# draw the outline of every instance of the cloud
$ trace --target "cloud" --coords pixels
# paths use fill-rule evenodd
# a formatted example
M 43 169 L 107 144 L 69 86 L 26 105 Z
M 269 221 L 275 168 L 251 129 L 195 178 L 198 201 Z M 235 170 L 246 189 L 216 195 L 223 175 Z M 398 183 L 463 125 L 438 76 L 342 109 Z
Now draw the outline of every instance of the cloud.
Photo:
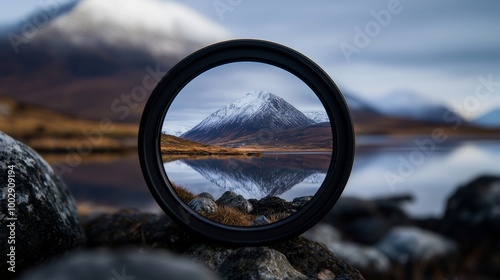
M 209 70 L 195 78 L 182 89 L 170 107 L 167 114 L 166 121 L 176 125 L 182 125 L 188 127 L 193 127 L 209 115 L 225 105 L 235 102 L 249 92 L 264 90 L 275 94 L 283 98 L 298 109 L 304 112 L 316 111 L 320 111 L 324 110 L 322 104 L 314 93 L 307 85 L 294 75 L 277 67 L 261 63 L 253 62 L 239 62 L 237 63 L 226 64 Z

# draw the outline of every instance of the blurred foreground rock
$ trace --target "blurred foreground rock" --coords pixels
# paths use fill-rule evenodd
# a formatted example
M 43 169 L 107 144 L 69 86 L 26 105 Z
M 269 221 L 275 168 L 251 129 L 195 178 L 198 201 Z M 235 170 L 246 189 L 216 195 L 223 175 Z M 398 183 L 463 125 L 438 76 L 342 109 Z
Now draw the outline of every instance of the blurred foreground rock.
M 463 265 L 462 270 L 467 273 L 473 273 L 480 270 L 484 275 L 493 279 L 500 279 L 500 177 L 484 175 L 458 188 L 448 201 L 446 211 L 439 228 L 446 235 L 456 240 L 461 246 L 461 253 L 466 260 Z
M 131 280 L 135 279 L 160 280 L 164 279 L 175 280 L 213 280 L 217 279 L 216 275 L 200 264 L 196 263 L 189 259 L 166 252 L 132 249 L 112 251 L 105 249 L 96 250 L 76 252 L 47 265 L 36 268 L 21 277 L 20 280 L 40 280 L 44 279 L 57 280 L 65 280 L 69 279 L 76 280 Z
M 141 213 L 135 210 L 123 210 L 115 214 L 104 214 L 84 219 L 83 226 L 88 237 L 88 245 L 92 247 L 110 247 L 114 248 L 134 246 L 170 250 L 184 255 L 206 265 L 209 269 L 218 274 L 221 279 L 364 279 L 359 272 L 337 257 L 326 248 L 318 243 L 300 237 L 270 246 L 260 247 L 231 247 L 218 244 L 193 235 L 171 221 L 167 216 Z
M 458 188 L 448 199 L 444 216 L 427 218 L 410 218 L 403 209 L 403 204 L 411 201 L 412 197 L 407 195 L 369 200 L 342 196 L 329 214 L 317 225 L 307 232 L 303 236 L 324 244 L 330 250 L 356 268 L 368 279 L 500 279 L 500 177 L 492 176 L 481 176 Z
M 0 265 L 0 279 L 9 279 L 13 277 L 20 271 L 72 249 L 85 243 L 85 237 L 79 223 L 74 200 L 60 177 L 56 175 L 52 169 L 35 151 L 0 131 L 0 180 L 1 184 L 0 203 L 0 238 L 2 245 L 0 249 L 1 260 Z M 10 246 L 14 247 L 15 257 L 9 255 L 9 259 L 15 260 L 15 269 L 16 273 L 12 273 L 7 270 L 11 265 L 6 262 L 7 254 L 12 254 Z M 11 184 L 13 192 L 8 190 L 8 169 L 13 171 Z M 15 238 L 8 240 L 14 234 Z M 12 170 L 7 166 L 13 165 Z M 13 227 L 6 227 L 12 223 Z M 17 220 L 8 220 L 15 217 Z

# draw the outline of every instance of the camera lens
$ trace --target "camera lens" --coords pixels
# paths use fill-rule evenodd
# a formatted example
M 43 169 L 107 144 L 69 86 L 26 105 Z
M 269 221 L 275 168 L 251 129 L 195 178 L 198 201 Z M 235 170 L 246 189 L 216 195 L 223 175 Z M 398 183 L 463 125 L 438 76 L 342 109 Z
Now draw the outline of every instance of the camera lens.
M 262 244 L 301 234 L 320 220 L 331 208 L 342 193 L 351 171 L 354 151 L 354 134 L 348 109 L 341 93 L 329 76 L 316 64 L 300 53 L 282 45 L 260 40 L 231 40 L 211 45 L 188 56 L 172 68 L 155 88 L 147 103 L 141 122 L 139 138 L 139 152 L 143 174 L 156 201 L 167 214 L 196 233 L 224 242 L 236 244 Z

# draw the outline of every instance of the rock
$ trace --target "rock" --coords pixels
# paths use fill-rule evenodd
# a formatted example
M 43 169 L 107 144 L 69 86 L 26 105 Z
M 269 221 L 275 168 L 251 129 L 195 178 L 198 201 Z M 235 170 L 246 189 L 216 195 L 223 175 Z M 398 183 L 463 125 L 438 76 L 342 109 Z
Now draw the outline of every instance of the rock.
M 237 209 L 245 213 L 249 213 L 251 212 L 253 208 L 251 203 L 242 196 L 230 191 L 225 191 L 222 196 L 216 201 L 218 205 L 230 207 Z
M 341 240 L 341 233 L 335 228 L 331 225 L 323 223 L 319 223 L 309 230 L 302 235 L 304 237 L 317 242 L 327 245 L 334 242 L 340 242 Z
M 269 196 L 263 198 L 259 200 L 251 199 L 250 202 L 252 203 L 253 207 L 251 214 L 259 216 L 263 215 L 269 218 L 273 215 L 285 213 L 286 214 L 291 214 L 296 212 L 291 202 L 287 202 L 287 201 L 278 197 L 273 196 Z
M 218 272 L 219 267 L 234 250 L 230 248 L 219 245 L 209 244 L 197 244 L 188 249 L 183 255 L 201 263 L 202 263 L 214 272 Z
M 296 238 L 267 247 L 249 247 L 237 248 L 212 244 L 213 245 L 201 244 L 194 245 L 183 254 L 203 263 L 223 279 L 363 279 L 359 272 L 338 258 L 326 248 L 315 242 L 302 238 Z
M 216 245 L 197 244 L 187 250 L 184 254 L 204 264 L 213 271 L 218 273 L 222 279 L 251 279 L 307 279 L 305 276 L 293 268 L 284 255 L 277 251 L 266 247 L 251 247 L 233 248 Z
M 60 259 L 46 266 L 40 267 L 28 273 L 20 278 L 20 280 L 31 280 L 50 279 L 55 280 L 70 279 L 77 280 L 100 279 L 129 280 L 138 279 L 158 280 L 162 279 L 181 280 L 193 280 L 198 279 L 202 280 L 209 279 L 207 280 L 218 279 L 215 275 L 206 268 L 199 264 L 180 256 L 177 256 L 167 252 L 135 250 L 129 249 L 125 251 L 111 251 L 102 249 L 93 251 L 77 252 Z
M 374 247 L 360 245 L 352 242 L 342 241 L 344 242 L 333 242 L 327 245 L 328 249 L 351 265 L 358 269 L 371 275 L 375 275 L 379 276 L 386 275 L 391 270 L 391 263 L 387 256 Z
M 115 248 L 133 246 L 146 246 L 154 248 L 162 248 L 171 250 L 177 252 L 183 252 L 192 245 L 194 237 L 183 228 L 179 226 L 171 220 L 165 215 L 160 215 L 141 213 L 133 209 L 127 209 L 114 214 L 102 214 L 86 221 L 83 227 L 88 239 L 88 247 L 106 247 Z
M 0 256 L 8 255 L 6 241 L 11 232 L 6 225 L 12 223 L 15 227 L 15 245 L 15 271 L 21 271 L 37 263 L 45 261 L 85 243 L 85 237 L 79 223 L 75 203 L 71 195 L 60 177 L 55 174 L 53 170 L 35 151 L 0 131 L 0 180 L 1 184 L 0 203 L 0 238 L 3 244 L 0 248 Z M 8 264 L 3 260 L 0 264 L 0 278 L 12 277 L 12 273 L 6 276 Z M 8 171 L 12 169 L 14 189 L 11 193 L 8 188 Z M 15 200 L 12 211 L 8 209 L 9 198 L 15 195 Z M 18 219 L 14 221 L 10 220 L 13 214 Z
M 500 266 L 498 265 L 500 258 L 500 177 L 496 176 L 482 176 L 477 178 L 465 185 L 458 188 L 450 197 L 447 202 L 445 214 L 442 220 L 439 224 L 440 229 L 443 234 L 455 240 L 460 246 L 463 257 L 466 261 L 466 265 L 461 267 L 461 271 L 471 279 L 498 279 L 500 272 Z
M 300 197 L 293 199 L 292 204 L 295 208 L 301 208 L 311 200 L 313 196 L 303 196 L 305 197 Z
M 219 267 L 219 275 L 224 279 L 232 280 L 235 279 L 274 279 L 278 280 L 285 279 L 309 279 L 292 267 L 285 256 L 276 250 L 265 247 L 246 247 L 234 250 Z
M 144 247 L 163 248 L 182 253 L 187 257 L 203 263 L 222 278 L 230 279 L 229 275 L 236 276 L 234 271 L 239 271 L 236 280 L 249 275 L 269 275 L 276 278 L 256 278 L 259 279 L 275 279 L 284 275 L 295 275 L 301 279 L 304 275 L 310 279 L 350 279 L 363 279 L 359 272 L 338 258 L 325 247 L 303 238 L 297 238 L 278 243 L 268 247 L 250 248 L 247 252 L 248 247 L 238 248 L 220 245 L 212 241 L 203 239 L 174 224 L 170 219 L 163 215 L 148 214 L 140 213 L 135 210 L 124 210 L 114 214 L 104 214 L 88 220 L 84 226 L 85 232 L 87 233 L 90 247 L 105 246 L 114 248 L 136 246 Z M 263 271 L 269 263 L 273 265 L 273 270 Z M 247 264 L 248 273 L 241 268 L 243 264 Z M 276 263 L 270 262 L 268 258 L 276 258 Z M 282 254 L 287 258 L 283 258 L 278 252 Z M 261 260 L 260 264 L 254 260 Z
M 332 226 L 328 224 L 320 223 L 302 235 L 305 236 L 304 237 L 323 244 L 332 252 L 344 260 L 351 265 L 367 274 L 375 276 L 371 278 L 380 278 L 386 275 L 390 268 L 390 261 L 384 254 L 375 248 L 356 244 L 351 242 L 341 240 L 341 233 Z
M 341 231 L 344 237 L 349 240 L 366 245 L 374 245 L 386 235 L 392 227 L 397 226 L 410 224 L 410 220 L 404 211 L 400 208 L 402 203 L 409 200 L 408 196 L 391 198 L 377 199 L 372 201 L 349 197 L 341 197 L 334 207 L 324 218 L 322 222 L 331 224 Z
M 391 222 L 381 217 L 370 217 L 366 218 L 362 218 L 356 219 L 344 226 L 345 231 L 345 235 L 350 239 L 362 244 L 369 245 L 374 245 L 379 241 L 389 232 L 393 225 Z
M 213 198 L 212 194 L 205 192 L 203 192 L 198 195 L 196 196 L 199 198 L 205 198 L 209 199 L 213 201 L 215 201 L 214 196 Z
M 442 223 L 442 232 L 456 240 L 461 244 L 467 247 L 473 247 L 480 243 L 497 243 L 500 247 L 500 177 L 490 176 L 482 176 L 457 189 L 449 199 L 447 203 L 445 214 Z
M 293 267 L 300 272 L 305 275 L 310 279 L 334 279 L 338 280 L 343 279 L 347 280 L 364 279 L 357 270 L 336 256 L 329 250 L 325 246 L 302 237 L 299 237 L 281 242 L 270 247 L 282 253 L 288 260 Z
M 445 258 L 454 257 L 458 254 L 458 250 L 456 244 L 449 240 L 437 234 L 413 227 L 397 227 L 392 229 L 390 233 L 377 245 L 377 248 L 388 256 L 392 260 L 400 264 L 407 264 L 413 262 L 428 262 Z
M 217 206 L 215 202 L 211 199 L 207 198 L 199 197 L 190 201 L 188 204 L 192 209 L 201 214 L 203 213 L 207 214 L 211 214 L 215 212 L 217 210 Z
M 262 215 L 258 217 L 253 221 L 252 226 L 260 226 L 270 224 L 270 221 L 264 216 Z

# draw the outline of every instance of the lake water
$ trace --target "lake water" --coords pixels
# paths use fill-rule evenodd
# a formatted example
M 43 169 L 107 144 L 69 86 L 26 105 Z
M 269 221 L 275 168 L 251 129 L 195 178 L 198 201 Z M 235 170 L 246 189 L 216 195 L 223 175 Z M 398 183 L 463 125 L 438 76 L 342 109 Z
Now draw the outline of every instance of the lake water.
M 343 195 L 365 198 L 384 197 L 403 194 L 412 194 L 415 200 L 405 206 L 412 216 L 442 216 L 446 201 L 457 187 L 466 183 L 481 175 L 488 174 L 500 176 L 500 140 L 449 140 L 435 148 L 431 154 L 418 161 L 414 159 L 411 172 L 398 173 L 402 161 L 409 161 L 411 155 L 419 151 L 412 140 L 394 140 L 383 137 L 362 137 L 357 139 L 358 145 L 353 170 Z M 106 161 L 92 161 L 84 162 L 71 173 L 67 173 L 63 177 L 77 201 L 120 208 L 133 207 L 145 210 L 158 209 L 143 179 L 137 156 L 133 156 Z M 263 159 L 275 162 L 275 167 L 283 164 L 276 178 L 268 176 L 269 168 L 261 168 L 249 163 L 240 168 L 238 163 L 229 163 L 221 166 L 213 162 L 198 163 L 177 161 L 165 163 L 171 180 L 190 186 L 200 191 L 210 191 L 215 197 L 225 191 L 225 187 L 219 187 L 210 180 L 220 184 L 226 181 L 214 175 L 214 171 L 224 174 L 229 170 L 246 171 L 233 174 L 251 174 L 242 179 L 254 183 L 256 178 L 261 177 L 265 181 L 277 182 L 281 180 L 293 183 L 304 179 L 286 191 L 286 187 L 265 189 L 289 200 L 295 197 L 314 193 L 325 171 L 324 166 L 314 166 L 308 169 L 301 168 L 297 161 L 291 165 L 282 163 L 285 157 L 304 159 L 305 155 L 291 155 L 266 155 Z M 390 173 L 400 176 L 403 180 L 393 185 L 389 184 L 385 175 Z M 210 175 L 197 172 L 195 168 L 212 171 Z M 309 159 L 316 157 L 312 155 Z
M 226 191 L 232 191 L 243 196 L 248 199 L 253 198 L 259 199 L 268 196 L 277 196 L 289 201 L 298 197 L 314 195 L 323 182 L 329 167 L 331 157 L 330 153 L 264 153 L 263 157 L 206 157 L 195 159 L 182 159 L 164 163 L 164 168 L 170 181 L 182 186 L 196 194 L 207 192 L 211 194 L 217 199 Z

